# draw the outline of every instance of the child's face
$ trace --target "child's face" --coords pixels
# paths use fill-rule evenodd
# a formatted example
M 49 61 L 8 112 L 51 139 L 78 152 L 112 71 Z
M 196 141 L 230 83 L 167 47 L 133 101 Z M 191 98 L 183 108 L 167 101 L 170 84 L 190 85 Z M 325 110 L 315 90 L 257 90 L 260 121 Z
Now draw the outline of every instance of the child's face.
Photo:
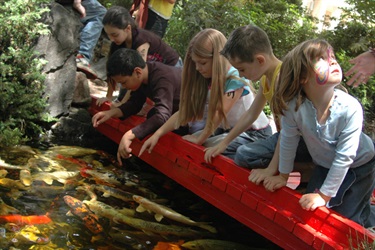
M 193 53 L 192 53 L 191 57 L 196 66 L 196 70 L 205 78 L 208 79 L 212 78 L 212 58 L 204 58 L 197 56 Z
M 142 80 L 141 73 L 140 73 L 136 70 L 134 70 L 132 75 L 131 76 L 117 75 L 112 77 L 112 79 L 116 82 L 121 84 L 123 88 L 133 91 L 137 90 L 141 85 L 142 84 Z
M 341 82 L 342 78 L 342 71 L 340 66 L 337 62 L 334 54 L 331 48 L 327 52 L 327 54 L 315 59 L 314 64 L 315 82 L 320 85 L 324 85 L 328 83 L 332 83 L 336 84 Z
M 261 66 L 258 62 L 259 61 L 254 60 L 252 63 L 248 62 L 241 61 L 240 59 L 236 58 L 230 58 L 228 60 L 232 66 L 238 70 L 240 77 L 244 77 L 249 80 L 253 81 L 257 81 L 262 77 L 263 73 Z
M 120 45 L 126 41 L 130 35 L 130 30 L 131 28 L 129 24 L 128 27 L 124 29 L 120 29 L 116 27 L 110 25 L 106 25 L 105 24 L 104 29 L 109 38 L 112 43 L 113 41 L 116 45 Z

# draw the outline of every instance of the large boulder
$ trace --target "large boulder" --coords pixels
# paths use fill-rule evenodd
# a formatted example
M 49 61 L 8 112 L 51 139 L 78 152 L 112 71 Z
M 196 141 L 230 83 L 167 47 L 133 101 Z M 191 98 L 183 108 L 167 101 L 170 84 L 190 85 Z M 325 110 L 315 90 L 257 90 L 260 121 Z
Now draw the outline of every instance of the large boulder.
M 48 99 L 48 105 L 47 112 L 54 117 L 59 117 L 63 115 L 67 115 L 73 99 L 76 79 L 76 67 L 75 56 L 79 47 L 79 36 L 82 25 L 79 19 L 79 15 L 75 12 L 71 6 L 64 6 L 52 1 L 50 7 L 51 11 L 45 15 L 44 23 L 48 24 L 51 31 L 49 35 L 44 35 L 39 38 L 36 48 L 40 55 L 48 61 L 43 70 L 46 74 L 45 86 L 46 84 L 45 94 Z

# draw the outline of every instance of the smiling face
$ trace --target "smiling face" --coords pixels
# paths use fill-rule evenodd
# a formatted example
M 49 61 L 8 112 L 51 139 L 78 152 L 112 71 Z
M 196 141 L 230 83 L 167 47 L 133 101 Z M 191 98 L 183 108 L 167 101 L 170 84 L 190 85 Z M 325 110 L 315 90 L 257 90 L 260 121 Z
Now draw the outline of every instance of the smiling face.
M 130 37 L 131 33 L 131 26 L 129 25 L 124 29 L 120 29 L 114 26 L 108 25 L 104 25 L 104 29 L 109 38 L 111 42 L 115 43 L 116 45 L 120 45 L 124 43 Z
M 194 62 L 196 66 L 196 70 L 205 78 L 208 79 L 212 78 L 212 57 L 210 58 L 205 58 L 195 55 L 195 53 L 192 53 L 191 58 L 193 62 Z
M 328 49 L 326 55 L 321 56 L 318 58 L 314 60 L 314 65 L 315 79 L 316 83 L 320 85 L 324 85 L 328 83 L 340 83 L 342 79 L 342 72 L 341 68 L 337 62 L 334 54 L 332 50 L 333 49 Z

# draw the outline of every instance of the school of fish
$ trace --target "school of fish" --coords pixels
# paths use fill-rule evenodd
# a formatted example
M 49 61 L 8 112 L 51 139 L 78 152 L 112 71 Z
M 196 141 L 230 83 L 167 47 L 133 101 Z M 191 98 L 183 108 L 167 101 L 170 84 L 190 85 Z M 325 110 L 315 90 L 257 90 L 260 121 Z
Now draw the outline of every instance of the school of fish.
M 114 157 L 98 150 L 73 146 L 55 146 L 43 151 L 29 147 L 24 146 L 0 151 L 0 249 L 16 248 L 27 249 L 79 249 L 106 245 L 113 249 L 162 249 L 157 247 L 163 244 L 169 245 L 169 249 L 189 249 L 211 249 L 241 249 L 238 244 L 233 242 L 213 241 L 218 230 L 211 223 L 194 220 L 172 209 L 169 201 L 159 196 L 142 183 L 136 175 L 128 173 L 125 168 L 117 166 Z M 86 247 L 83 242 L 88 242 Z M 232 246 L 237 248 L 227 248 Z

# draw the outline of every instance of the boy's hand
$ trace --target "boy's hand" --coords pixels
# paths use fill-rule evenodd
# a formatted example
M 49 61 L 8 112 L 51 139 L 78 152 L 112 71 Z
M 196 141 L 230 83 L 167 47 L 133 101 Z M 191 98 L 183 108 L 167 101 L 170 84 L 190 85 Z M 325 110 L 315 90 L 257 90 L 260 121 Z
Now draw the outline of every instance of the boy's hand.
M 213 147 L 211 147 L 204 149 L 205 153 L 205 154 L 204 158 L 207 163 L 211 163 L 213 158 L 219 155 L 223 152 L 224 152 L 227 147 L 227 145 L 223 143 L 219 143 L 219 144 Z
M 331 198 L 320 193 L 310 193 L 302 196 L 299 202 L 303 209 L 313 211 L 318 207 L 325 206 L 330 199 Z
M 92 122 L 94 127 L 98 127 L 101 124 L 105 122 L 113 116 L 107 111 L 102 111 L 97 113 L 92 117 Z
M 126 159 L 131 157 L 133 155 L 131 154 L 132 150 L 130 147 L 131 144 L 133 139 L 135 139 L 135 135 L 133 134 L 132 130 L 128 130 L 123 136 L 119 144 L 118 152 L 117 153 L 117 158 L 120 165 L 122 165 L 122 163 L 121 158 L 122 158 Z
M 153 149 L 157 143 L 159 139 L 159 138 L 160 137 L 155 134 L 154 133 L 151 137 L 144 142 L 138 156 L 139 158 L 143 153 L 144 151 L 148 149 L 148 153 L 151 153 Z
M 274 176 L 266 177 L 263 182 L 264 187 L 269 191 L 273 192 L 278 189 L 284 186 L 286 186 L 288 177 L 290 175 L 286 174 L 281 174 Z

